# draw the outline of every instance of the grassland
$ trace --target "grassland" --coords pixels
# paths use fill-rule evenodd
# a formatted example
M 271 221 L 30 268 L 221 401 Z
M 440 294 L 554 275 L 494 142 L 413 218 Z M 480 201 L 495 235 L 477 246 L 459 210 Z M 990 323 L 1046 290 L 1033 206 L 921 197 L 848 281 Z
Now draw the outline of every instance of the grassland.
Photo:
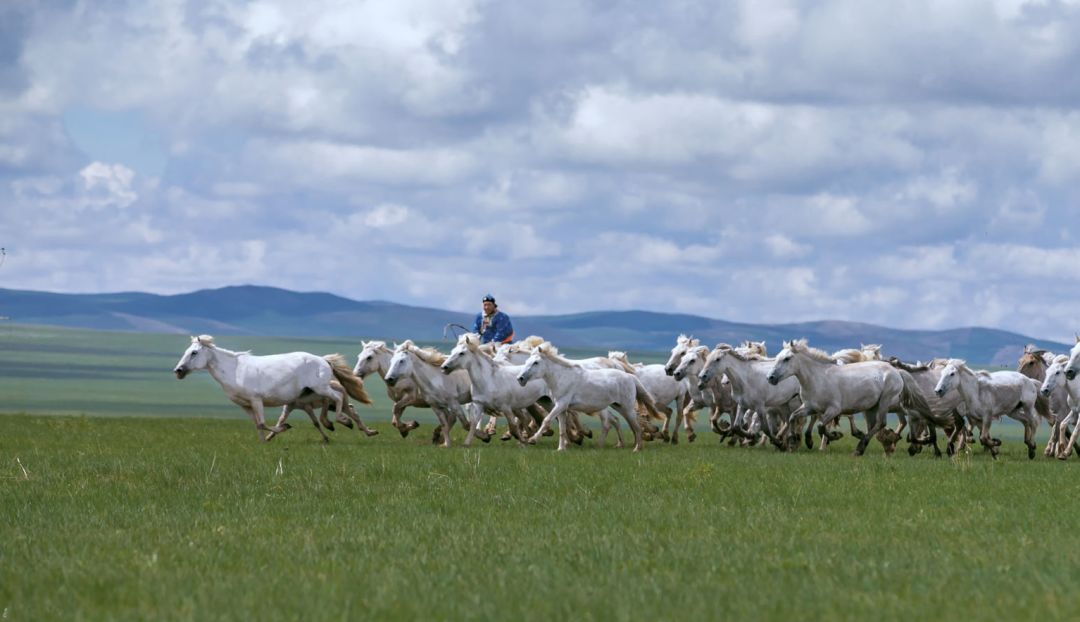
M 1080 611 L 1080 591 L 1074 588 L 1080 553 L 1072 544 L 1080 502 L 1070 492 L 1079 462 L 1027 461 L 1022 444 L 1008 441 L 998 462 L 978 452 L 951 460 L 883 456 L 876 444 L 863 459 L 851 458 L 848 438 L 825 453 L 730 449 L 704 433 L 694 445 L 650 445 L 641 453 L 584 447 L 557 455 L 551 438 L 527 450 L 501 444 L 444 450 L 427 445 L 423 434 L 401 439 L 382 422 L 377 438 L 341 429 L 327 447 L 305 423 L 268 445 L 257 442 L 253 428 L 204 375 L 177 382 L 168 373 L 184 345 L 184 338 L 71 332 L 49 340 L 20 329 L 0 339 L 0 392 L 11 413 L 0 418 L 0 619 L 620 619 L 747 619 L 1064 619 Z M 257 351 L 300 349 L 354 353 L 349 344 L 259 340 Z M 21 358 L 42 366 L 38 376 L 10 362 Z M 367 418 L 385 422 L 388 405 L 380 401 Z M 36 415 L 83 412 L 125 417 Z

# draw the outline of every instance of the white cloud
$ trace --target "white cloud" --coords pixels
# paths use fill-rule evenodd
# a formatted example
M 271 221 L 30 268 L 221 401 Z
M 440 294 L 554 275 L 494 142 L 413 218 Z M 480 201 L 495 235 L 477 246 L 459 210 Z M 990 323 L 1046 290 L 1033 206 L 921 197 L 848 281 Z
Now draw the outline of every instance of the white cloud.
M 1073 5 L 1009 0 L 882 4 L 777 0 L 696 7 L 656 4 L 630 12 L 573 0 L 542 7 L 463 0 L 383 0 L 360 3 L 221 0 L 210 4 L 36 5 L 17 41 L 18 59 L 0 69 L 0 234 L 25 246 L 5 267 L 5 286 L 50 289 L 175 291 L 247 281 L 470 310 L 488 287 L 514 308 L 551 312 L 638 307 L 774 322 L 832 317 L 908 326 L 946 326 L 982 322 L 1035 334 L 1061 335 L 1079 301 L 1070 288 L 1032 283 L 1073 283 L 1080 189 L 1078 87 L 1072 62 L 1080 53 L 1080 28 Z M 68 136 L 63 114 L 72 107 L 134 115 L 161 140 L 169 159 L 158 184 L 125 159 L 81 154 Z M 309 257 L 312 248 L 328 248 L 342 264 L 371 267 L 362 279 L 342 279 Z

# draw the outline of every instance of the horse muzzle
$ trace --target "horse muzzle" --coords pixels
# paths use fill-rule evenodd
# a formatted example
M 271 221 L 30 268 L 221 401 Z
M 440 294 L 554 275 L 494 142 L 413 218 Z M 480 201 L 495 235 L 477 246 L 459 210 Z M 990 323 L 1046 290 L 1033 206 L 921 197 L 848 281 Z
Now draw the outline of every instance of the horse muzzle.
M 705 380 L 701 380 L 699 379 L 697 386 L 698 390 L 704 390 L 706 387 L 707 383 Z
M 1066 378 L 1070 381 L 1075 380 L 1077 376 L 1077 370 L 1073 369 L 1069 369 L 1065 371 Z
M 527 379 L 523 376 L 518 376 L 516 379 L 520 386 L 524 387 L 528 383 L 528 379 Z
M 387 376 L 384 380 L 387 385 L 392 387 L 396 385 L 397 379 L 396 377 Z
M 1041 395 L 1044 397 L 1050 397 L 1051 393 L 1052 392 L 1048 389 L 1044 388 L 1040 390 Z
M 771 385 L 775 386 L 779 384 L 780 380 L 778 376 L 770 374 L 767 378 L 768 383 Z
M 946 391 L 942 389 L 935 389 L 934 392 L 939 398 L 944 397 L 946 393 Z
M 444 365 L 439 367 L 444 375 L 448 375 L 452 373 L 452 369 Z
M 184 379 L 189 372 L 188 368 L 180 367 L 176 367 L 173 371 L 177 378 L 178 379 Z
M 675 371 L 676 370 L 672 367 L 665 367 L 664 369 L 665 373 L 669 376 L 673 376 Z

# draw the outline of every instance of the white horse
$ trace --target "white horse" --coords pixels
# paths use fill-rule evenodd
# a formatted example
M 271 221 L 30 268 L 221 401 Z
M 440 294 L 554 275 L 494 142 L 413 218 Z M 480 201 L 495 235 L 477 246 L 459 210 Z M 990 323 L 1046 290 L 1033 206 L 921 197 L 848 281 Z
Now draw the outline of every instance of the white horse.
M 1047 447 L 1047 455 L 1055 455 L 1062 459 L 1067 459 L 1071 446 L 1080 454 L 1080 448 L 1075 448 L 1077 433 L 1075 429 L 1066 442 L 1067 428 L 1069 424 L 1076 425 L 1080 414 L 1080 378 L 1066 379 L 1066 369 L 1069 363 L 1070 357 L 1066 355 L 1061 355 L 1056 358 L 1051 366 L 1046 370 L 1045 379 L 1040 389 L 1040 393 L 1047 398 L 1053 396 L 1055 392 L 1064 390 L 1067 396 L 1068 414 L 1063 418 L 1057 418 L 1051 428 L 1051 437 Z M 1080 430 L 1080 424 L 1075 428 Z
M 825 352 L 809 347 L 804 339 L 785 343 L 768 374 L 768 381 L 776 385 L 789 376 L 797 376 L 801 389 L 802 405 L 789 415 L 788 423 L 781 429 L 780 437 L 797 417 L 805 415 L 812 417 L 819 416 L 821 421 L 820 431 L 824 434 L 830 422 L 842 414 L 865 413 L 868 430 L 855 449 L 854 456 L 863 455 L 870 440 L 885 428 L 889 408 L 895 403 L 913 404 L 923 400 L 915 384 L 907 382 L 890 364 L 880 361 L 870 361 L 841 365 Z
M 535 442 L 553 418 L 560 417 L 560 437 L 558 450 L 565 450 L 567 438 L 566 412 L 571 409 L 583 412 L 598 412 L 613 406 L 627 422 L 635 436 L 634 451 L 640 451 L 642 444 L 642 435 L 635 410 L 635 405 L 639 405 L 659 420 L 661 416 L 657 411 L 648 392 L 637 377 L 618 369 L 590 369 L 561 357 L 554 346 L 546 342 L 532 352 L 517 380 L 523 386 L 534 377 L 541 377 L 547 385 L 555 405 L 545 418 L 540 429 L 530 440 Z
M 722 439 L 727 435 L 736 433 L 735 425 L 738 419 L 739 411 L 737 402 L 733 397 L 733 388 L 729 380 L 722 376 L 715 376 L 708 381 L 704 387 L 700 387 L 696 377 L 705 364 L 709 350 L 704 346 L 693 346 L 688 349 L 676 366 L 672 373 L 674 378 L 685 383 L 689 390 L 690 401 L 683 414 L 683 420 L 688 428 L 695 418 L 697 409 L 708 408 L 710 412 L 709 418 L 714 431 L 722 435 Z M 726 430 L 720 427 L 719 418 L 725 411 L 731 414 L 731 423 Z M 731 443 L 735 440 L 733 436 Z
M 477 435 L 486 442 L 489 438 L 487 434 L 478 430 L 480 413 L 471 411 L 472 417 L 467 417 L 462 407 L 472 401 L 469 377 L 463 369 L 445 375 L 440 368 L 446 356 L 434 349 L 417 347 L 410 339 L 395 347 L 385 378 L 387 385 L 393 387 L 402 379 L 410 379 L 423 400 L 434 412 L 440 424 L 433 436 L 433 442 L 437 442 L 441 431 L 442 446 L 451 447 L 451 430 L 456 421 L 460 420 L 469 431 L 464 445 L 469 446 L 473 437 Z
M 626 352 L 616 351 L 610 351 L 607 358 L 616 362 L 626 371 L 637 376 L 649 393 L 657 410 L 664 414 L 666 418 L 670 419 L 673 413 L 679 418 L 690 403 L 690 392 L 688 384 L 684 381 L 680 381 L 666 373 L 664 364 L 654 364 L 630 363 Z M 678 431 L 679 423 L 677 419 L 675 429 L 669 440 L 674 444 L 678 444 Z M 696 435 L 691 427 L 687 426 L 687 438 L 692 443 Z M 675 411 L 671 410 L 671 402 L 675 402 Z
M 535 379 L 523 386 L 516 381 L 523 366 L 496 362 L 481 351 L 480 336 L 471 332 L 460 335 L 457 343 L 440 367 L 445 375 L 459 369 L 465 370 L 470 380 L 472 401 L 486 412 L 501 415 L 507 419 L 512 436 L 524 444 L 526 431 L 519 426 L 526 426 L 528 418 L 526 409 L 535 408 L 538 400 L 548 395 L 547 387 L 541 379 Z
M 367 341 L 362 343 L 362 349 L 357 358 L 357 362 L 352 372 L 361 378 L 365 378 L 372 373 L 377 373 L 384 381 L 388 396 L 393 402 L 391 423 L 399 432 L 403 438 L 408 436 L 408 432 L 419 427 L 419 423 L 415 421 L 402 422 L 400 418 L 407 407 L 428 408 L 429 406 L 421 397 L 415 386 L 409 378 L 401 378 L 393 386 L 385 383 L 385 377 L 389 367 L 393 352 L 383 341 Z
M 1038 397 L 1039 383 L 1015 371 L 1000 371 L 992 373 L 972 370 L 961 359 L 950 359 L 942 372 L 934 392 L 941 398 L 954 388 L 960 393 L 968 409 L 968 417 L 980 424 L 980 443 L 990 451 L 996 460 L 1000 440 L 990 438 L 990 429 L 992 421 L 1006 415 L 1024 424 L 1024 442 L 1027 446 L 1029 459 L 1034 459 L 1036 448 L 1034 438 L 1038 425 L 1035 407 Z
M 798 379 L 792 376 L 775 385 L 769 383 L 767 376 L 774 362 L 757 354 L 741 352 L 727 344 L 718 344 L 708 355 L 703 366 L 697 375 L 698 389 L 704 389 L 710 380 L 720 374 L 726 375 L 730 381 L 733 396 L 741 409 L 732 427 L 739 433 L 745 413 L 755 413 L 764 419 L 766 434 L 775 445 L 782 448 L 788 448 L 776 436 L 778 429 L 774 429 L 775 417 L 780 416 L 785 420 L 802 403 L 799 397 L 800 389 Z
M 304 352 L 296 352 L 258 357 L 247 352 L 234 352 L 217 346 L 212 336 L 191 337 L 191 344 L 185 351 L 173 371 L 180 380 L 192 372 L 205 369 L 222 387 L 229 399 L 242 408 L 253 419 L 262 441 L 271 440 L 267 433 L 285 431 L 283 427 L 266 427 L 264 408 L 294 404 L 312 394 L 333 402 L 338 413 L 342 413 L 346 396 L 332 385 L 335 380 L 355 399 L 367 404 L 372 404 L 363 387 L 362 381 L 352 373 L 339 355 L 319 356 Z M 314 414 L 308 411 L 313 423 L 318 427 Z

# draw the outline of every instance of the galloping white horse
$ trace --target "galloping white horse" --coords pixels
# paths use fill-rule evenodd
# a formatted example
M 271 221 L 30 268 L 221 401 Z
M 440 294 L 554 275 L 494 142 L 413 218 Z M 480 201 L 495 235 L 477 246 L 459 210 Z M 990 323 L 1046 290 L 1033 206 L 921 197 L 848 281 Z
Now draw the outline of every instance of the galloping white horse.
M 711 379 L 719 374 L 725 374 L 730 381 L 734 398 L 741 410 L 732 427 L 739 434 L 746 413 L 756 413 L 764 420 L 767 436 L 778 446 L 785 447 L 776 436 L 777 430 L 773 428 L 773 418 L 770 414 L 777 414 L 786 420 L 789 414 L 800 405 L 800 386 L 797 378 L 792 376 L 775 385 L 769 383 L 767 376 L 774 362 L 759 355 L 741 352 L 727 344 L 718 344 L 708 355 L 703 366 L 697 375 L 699 389 L 703 389 Z
M 1015 371 L 1000 371 L 992 373 L 972 370 L 961 359 L 950 359 L 943 370 L 934 392 L 941 398 L 954 388 L 960 393 L 968 409 L 968 416 L 980 424 L 980 443 L 989 450 L 996 460 L 1000 440 L 990 438 L 991 421 L 1006 415 L 1019 421 L 1025 426 L 1024 442 L 1027 446 L 1029 459 L 1034 459 L 1036 448 L 1034 437 L 1038 424 L 1035 408 L 1038 397 L 1039 383 Z
M 1046 370 L 1045 379 L 1040 389 L 1041 394 L 1049 399 L 1058 389 L 1066 392 L 1069 411 L 1065 418 L 1056 418 L 1051 430 L 1051 436 L 1047 450 L 1047 455 L 1055 455 L 1062 459 L 1067 459 L 1069 455 L 1069 448 L 1074 447 L 1077 435 L 1075 429 L 1066 443 L 1067 425 L 1076 425 L 1080 410 L 1080 378 L 1067 379 L 1065 370 L 1069 363 L 1069 356 L 1061 355 L 1056 358 L 1051 366 Z M 1079 455 L 1080 448 L 1076 448 Z
M 235 352 L 216 346 L 212 336 L 191 337 L 191 345 L 186 349 L 173 371 L 180 380 L 191 372 L 206 369 L 222 387 L 229 399 L 242 408 L 253 419 L 262 441 L 271 439 L 263 432 L 283 432 L 285 427 L 268 428 L 265 423 L 264 406 L 287 406 L 313 394 L 333 402 L 338 413 L 342 413 L 345 395 L 331 385 L 335 379 L 350 396 L 364 404 L 371 404 L 360 379 L 351 372 L 339 355 L 321 357 L 305 352 L 296 352 L 258 357 L 247 352 Z M 307 411 L 313 422 L 318 427 L 313 412 Z
M 400 378 L 393 386 L 385 383 L 385 377 L 389 367 L 393 352 L 383 341 L 368 341 L 362 343 L 362 349 L 357 358 L 357 362 L 353 370 L 354 374 L 362 378 L 372 373 L 377 373 L 384 381 L 388 395 L 393 402 L 391 423 L 399 432 L 403 438 L 408 436 L 408 432 L 420 426 L 416 421 L 401 422 L 400 418 L 407 407 L 428 408 L 429 406 L 422 398 L 411 380 L 407 378 Z
M 794 375 L 799 379 L 803 404 L 789 415 L 788 423 L 781 429 L 780 437 L 796 418 L 803 415 L 820 416 L 821 424 L 820 431 L 824 434 L 830 422 L 839 415 L 865 412 L 868 430 L 855 449 L 854 456 L 863 455 L 870 440 L 885 428 L 889 408 L 895 403 L 914 404 L 919 401 L 924 402 L 915 385 L 906 381 L 890 364 L 879 361 L 870 361 L 840 365 L 825 352 L 809 347 L 804 339 L 784 343 L 784 348 L 777 356 L 767 378 L 770 383 L 776 385 L 789 376 Z
M 465 415 L 462 406 L 471 402 L 471 387 L 468 375 L 463 369 L 445 375 L 440 368 L 446 356 L 433 349 L 416 347 L 410 339 L 397 346 L 392 357 L 385 378 L 387 385 L 393 387 L 403 378 L 411 379 L 423 400 L 428 404 L 439 420 L 443 447 L 451 447 L 450 432 L 455 422 L 460 419 L 469 430 L 465 445 L 469 445 L 473 436 L 478 434 L 484 441 L 488 440 L 488 434 L 478 430 L 480 413 L 473 412 L 471 418 Z M 437 432 L 433 437 L 433 441 L 438 439 Z
M 553 418 L 559 417 L 560 435 L 558 450 L 565 450 L 567 438 L 566 412 L 571 409 L 583 412 L 597 412 L 612 406 L 622 415 L 634 433 L 635 439 L 634 451 L 640 451 L 642 444 L 642 435 L 635 411 L 635 405 L 641 405 L 652 417 L 661 418 L 648 392 L 637 377 L 620 369 L 590 369 L 561 357 L 554 346 L 546 342 L 533 351 L 516 380 L 523 386 L 534 377 L 542 377 L 548 387 L 555 405 L 545 418 L 540 428 L 530 440 L 535 443 Z
M 503 416 L 507 419 L 512 436 L 524 444 L 526 431 L 518 427 L 528 424 L 525 410 L 536 406 L 537 401 L 548 394 L 546 384 L 538 378 L 522 386 L 516 380 L 522 366 L 496 362 L 481 351 L 480 336 L 472 333 L 465 333 L 460 336 L 456 345 L 441 365 L 442 373 L 449 374 L 458 369 L 464 369 L 471 381 L 471 400 L 486 412 Z

